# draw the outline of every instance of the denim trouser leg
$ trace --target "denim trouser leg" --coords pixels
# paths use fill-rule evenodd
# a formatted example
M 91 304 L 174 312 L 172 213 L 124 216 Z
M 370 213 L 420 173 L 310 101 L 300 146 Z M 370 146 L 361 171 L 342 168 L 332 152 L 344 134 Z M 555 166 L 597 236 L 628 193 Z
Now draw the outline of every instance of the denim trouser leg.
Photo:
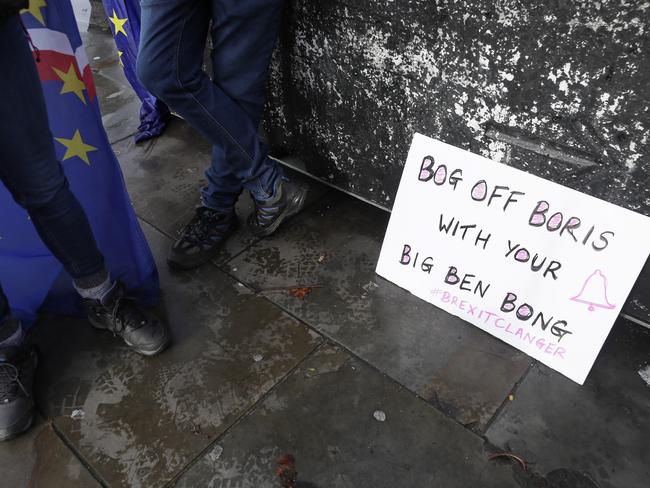
M 257 131 L 264 102 L 268 68 L 281 17 L 282 0 L 142 0 L 142 25 L 138 63 L 138 72 L 141 82 L 154 94 L 182 116 L 215 146 L 212 163 L 206 172 L 208 186 L 203 192 L 204 204 L 217 209 L 231 209 L 241 189 L 246 187 L 258 200 L 270 197 L 280 173 L 277 164 L 269 158 L 267 150 L 258 138 Z M 214 84 L 201 68 L 210 19 L 212 22 Z
M 77 199 L 70 190 L 61 166 L 57 160 L 48 121 L 44 98 L 36 67 L 18 16 L 0 21 L 0 66 L 4 67 L 0 82 L 0 180 L 8 189 L 18 204 L 27 210 L 38 233 L 45 244 L 73 278 L 80 278 L 92 275 L 103 269 L 104 261 L 97 247 L 87 218 Z
M 205 176 L 207 181 L 207 185 L 201 189 L 201 200 L 203 205 L 216 210 L 222 211 L 227 213 L 234 210 L 235 204 L 243 189 L 243 185 L 239 178 L 232 171 L 226 151 L 221 146 L 213 146 L 211 162 L 205 172 Z

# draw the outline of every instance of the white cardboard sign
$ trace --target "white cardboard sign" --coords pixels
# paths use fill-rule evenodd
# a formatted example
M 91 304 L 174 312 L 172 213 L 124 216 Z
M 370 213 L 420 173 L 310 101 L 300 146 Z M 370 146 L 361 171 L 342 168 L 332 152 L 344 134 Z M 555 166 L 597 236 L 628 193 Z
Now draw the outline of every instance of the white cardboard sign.
M 416 133 L 408 156 L 377 266 L 377 273 L 417 296 L 469 322 L 544 363 L 582 385 L 650 252 L 650 218 Z

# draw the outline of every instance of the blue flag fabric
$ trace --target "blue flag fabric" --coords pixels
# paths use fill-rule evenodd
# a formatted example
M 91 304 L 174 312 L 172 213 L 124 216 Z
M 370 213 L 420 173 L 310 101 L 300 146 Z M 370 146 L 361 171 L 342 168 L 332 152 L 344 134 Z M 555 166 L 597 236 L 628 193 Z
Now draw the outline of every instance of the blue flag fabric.
M 152 256 L 129 200 L 120 168 L 103 127 L 91 71 L 76 24 L 70 0 L 39 0 L 31 2 L 30 8 L 22 13 L 22 19 L 39 54 L 38 70 L 46 100 L 49 122 L 56 150 L 72 189 L 87 214 L 97 242 L 112 276 L 122 281 L 133 294 L 147 304 L 155 304 L 159 294 L 158 276 Z M 0 185 L 0 281 L 15 315 L 27 324 L 32 323 L 40 306 L 56 313 L 76 313 L 81 311 L 78 297 L 72 286 L 72 281 L 39 238 L 25 210 L 18 206 L 4 186 Z
M 122 66 L 127 79 L 142 102 L 140 113 L 141 124 L 135 136 L 135 142 L 140 142 L 158 136 L 163 132 L 170 113 L 166 105 L 158 100 L 141 85 L 136 75 L 136 63 L 139 43 L 140 27 L 140 1 L 126 0 L 103 0 L 104 9 L 113 33 Z

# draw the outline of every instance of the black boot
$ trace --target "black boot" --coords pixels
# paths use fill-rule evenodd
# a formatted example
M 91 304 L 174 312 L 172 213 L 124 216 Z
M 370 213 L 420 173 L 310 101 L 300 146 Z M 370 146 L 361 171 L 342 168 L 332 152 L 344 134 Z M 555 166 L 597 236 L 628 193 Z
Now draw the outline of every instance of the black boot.
M 17 436 L 29 429 L 32 423 L 34 415 L 34 402 L 32 392 L 33 380 L 37 364 L 37 357 L 33 348 L 25 342 L 23 345 L 17 346 L 0 347 L 0 441 L 8 440 Z
M 256 237 L 265 237 L 270 235 L 277 230 L 282 223 L 286 220 L 299 212 L 304 205 L 307 193 L 307 189 L 300 186 L 290 181 L 280 179 L 276 187 L 274 196 L 265 201 L 259 201 L 254 199 L 255 203 L 255 209 L 249 218 L 248 223 L 250 229 Z
M 169 334 L 166 326 L 158 317 L 142 308 L 132 299 L 125 296 L 123 284 L 116 282 L 113 288 L 103 300 L 96 300 L 84 299 L 84 305 L 90 322 L 94 328 L 111 331 L 115 335 L 121 337 L 127 345 L 137 352 L 147 356 L 152 356 L 162 351 L 170 342 Z
M 238 222 L 234 212 L 226 213 L 216 211 L 206 207 L 199 207 L 191 221 L 185 226 L 180 237 L 174 244 L 168 258 L 168 264 L 172 267 L 180 269 L 189 269 L 194 268 L 209 261 L 217 256 L 224 242 L 234 231 L 237 227 Z

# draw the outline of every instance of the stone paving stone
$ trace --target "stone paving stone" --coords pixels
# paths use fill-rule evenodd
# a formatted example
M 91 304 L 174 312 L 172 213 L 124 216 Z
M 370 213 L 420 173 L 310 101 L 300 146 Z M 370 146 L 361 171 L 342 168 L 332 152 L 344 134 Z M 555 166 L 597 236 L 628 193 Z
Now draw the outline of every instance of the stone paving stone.
M 179 119 L 173 119 L 166 131 L 164 136 L 136 146 L 130 138 L 114 145 L 114 150 L 120 161 L 130 195 L 136 212 L 140 217 L 168 235 L 176 238 L 184 226 L 194 214 L 194 210 L 200 200 L 200 190 L 205 184 L 203 172 L 211 157 L 211 146 L 185 122 Z M 227 241 L 216 262 L 223 263 L 246 248 L 257 240 L 248 230 L 244 222 L 253 209 L 253 202 L 248 192 L 244 192 L 238 202 L 236 209 L 241 225 L 234 235 Z M 327 188 L 287 169 L 286 174 L 310 188 L 309 202 L 316 200 L 326 192 Z
M 120 162 L 136 213 L 142 218 L 170 236 L 176 236 L 181 228 L 191 216 L 200 198 L 199 191 L 205 183 L 203 170 L 210 158 L 210 146 L 190 126 L 180 119 L 173 117 L 163 137 L 153 139 L 136 146 L 131 138 L 120 142 L 113 146 L 114 151 Z
M 533 463 L 538 472 L 548 472 L 559 470 L 580 471 L 588 474 L 600 488 L 643 488 L 648 486 L 650 473 L 650 331 L 621 319 L 614 327 L 584 386 L 579 385 L 541 364 L 537 364 L 516 391 L 514 401 L 507 406 L 487 432 L 489 441 L 510 451 Z
M 263 298 L 253 295 L 210 264 L 192 272 L 172 272 L 163 264 L 169 240 L 145 224 L 145 232 L 158 262 L 163 292 L 163 308 L 171 325 L 174 346 L 155 358 L 145 358 L 131 351 L 111 334 L 94 331 L 84 320 L 65 318 L 39 324 L 34 333 L 44 357 L 37 376 L 38 403 L 70 443 L 109 485 L 151 488 L 161 486 L 195 457 L 319 344 L 321 338 Z M 84 419 L 71 419 L 74 409 L 84 410 Z
M 318 330 L 349 348 L 355 353 L 462 423 L 478 430 L 483 428 L 527 369 L 531 361 L 526 355 L 457 318 L 419 299 L 377 276 L 374 271 L 388 218 L 386 213 L 343 195 L 328 197 L 273 236 L 258 243 L 227 264 L 231 273 Z M 287 293 L 286 287 L 318 285 L 302 300 Z
M 440 413 L 388 378 L 342 350 L 327 345 L 321 348 L 280 385 L 245 419 L 225 435 L 175 483 L 178 488 L 210 487 L 275 488 L 281 486 L 275 474 L 279 458 L 288 453 L 296 457 L 298 475 L 297 488 L 479 487 L 483 488 L 494 487 L 504 488 L 518 486 L 509 467 L 489 462 L 483 440 Z
M 77 488 L 85 488 L 100 487 L 98 483 L 44 420 L 39 418 L 31 429 L 21 437 L 0 444 L 0 486 L 15 488 L 50 488 L 54 487 Z

